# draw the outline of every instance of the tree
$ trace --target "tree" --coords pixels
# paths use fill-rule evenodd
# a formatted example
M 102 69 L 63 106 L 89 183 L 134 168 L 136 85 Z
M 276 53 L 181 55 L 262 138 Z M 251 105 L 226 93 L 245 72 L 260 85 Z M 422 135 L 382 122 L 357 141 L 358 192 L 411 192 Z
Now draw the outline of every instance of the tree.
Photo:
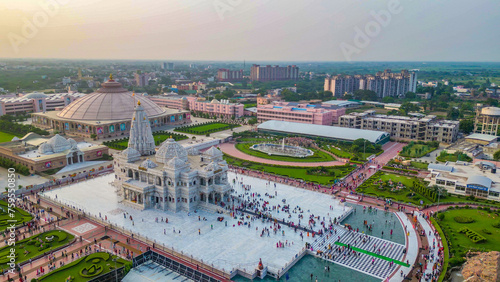
M 353 94 L 354 99 L 359 100 L 377 101 L 378 99 L 377 93 L 373 91 L 369 90 L 356 90 Z
M 457 120 L 460 116 L 460 111 L 455 107 L 450 107 L 448 110 L 447 114 L 447 118 L 453 120 Z
M 401 105 L 400 110 L 404 115 L 406 115 L 411 112 L 417 112 L 420 110 L 420 106 L 419 108 L 418 104 L 407 102 L 406 102 Z
M 395 101 L 394 97 L 387 96 L 383 98 L 382 101 L 382 102 L 387 103 L 394 103 Z
M 468 134 L 473 131 L 474 127 L 474 121 L 470 119 L 463 119 L 465 120 L 461 120 L 459 124 L 459 130 L 464 133 L 467 134 Z
M 500 160 L 500 150 L 499 150 L 495 152 L 493 156 L 493 157 L 496 161 Z
M 249 119 L 248 122 L 249 125 L 253 125 L 257 123 L 257 118 L 253 117 Z
M 417 97 L 415 93 L 413 92 L 407 92 L 405 96 L 405 98 L 410 99 L 415 99 Z

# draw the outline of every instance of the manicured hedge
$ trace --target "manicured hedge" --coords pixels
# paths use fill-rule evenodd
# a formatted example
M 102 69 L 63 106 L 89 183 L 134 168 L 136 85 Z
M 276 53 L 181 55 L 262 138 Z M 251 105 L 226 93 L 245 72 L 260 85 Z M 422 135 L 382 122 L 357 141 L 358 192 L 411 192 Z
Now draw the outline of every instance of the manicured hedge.
M 405 169 L 398 168 L 387 166 L 383 166 L 382 168 L 386 170 L 398 171 L 403 172 L 409 173 L 417 175 L 419 173 L 416 171 Z

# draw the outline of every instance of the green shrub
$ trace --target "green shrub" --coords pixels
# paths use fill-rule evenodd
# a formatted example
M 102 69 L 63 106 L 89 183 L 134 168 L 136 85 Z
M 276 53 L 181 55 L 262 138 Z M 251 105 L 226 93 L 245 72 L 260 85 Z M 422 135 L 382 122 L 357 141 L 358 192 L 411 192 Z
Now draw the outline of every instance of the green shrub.
M 454 217 L 454 220 L 459 223 L 465 223 L 463 224 L 472 223 L 475 221 L 474 219 L 470 217 L 461 216 L 458 216 Z

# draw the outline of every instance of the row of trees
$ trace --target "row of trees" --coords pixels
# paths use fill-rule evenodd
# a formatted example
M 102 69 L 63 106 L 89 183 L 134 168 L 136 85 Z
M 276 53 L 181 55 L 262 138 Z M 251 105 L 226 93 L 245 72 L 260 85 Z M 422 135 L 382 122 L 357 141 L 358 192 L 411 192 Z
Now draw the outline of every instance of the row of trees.
M 218 124 L 222 124 L 218 122 L 204 122 L 206 123 L 202 123 L 185 126 L 180 127 L 173 129 L 176 131 L 187 133 L 196 134 L 209 134 L 215 132 L 221 131 L 234 128 L 240 126 L 239 124 L 225 124 L 225 126 L 219 126 L 211 128 L 204 130 L 200 130 L 196 128 L 205 125 Z
M 26 176 L 30 174 L 29 169 L 28 167 L 21 164 L 18 164 L 11 160 L 3 157 L 0 157 L 0 166 L 6 168 L 6 169 L 13 168 L 15 169 L 16 173 L 19 173 Z
M 23 136 L 30 132 L 32 132 L 36 133 L 40 135 L 48 135 L 49 133 L 48 131 L 40 129 L 34 126 L 30 125 L 26 125 L 14 122 L 4 119 L 0 119 L 0 131 L 18 136 Z

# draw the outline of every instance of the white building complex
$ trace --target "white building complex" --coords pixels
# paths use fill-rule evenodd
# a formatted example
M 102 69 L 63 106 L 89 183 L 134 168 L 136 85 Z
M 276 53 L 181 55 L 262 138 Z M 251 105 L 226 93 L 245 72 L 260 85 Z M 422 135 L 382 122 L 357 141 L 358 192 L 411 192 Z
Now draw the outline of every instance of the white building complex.
M 123 203 L 139 209 L 153 209 L 191 212 L 201 208 L 211 210 L 222 203 L 227 203 L 232 189 L 227 180 L 227 164 L 222 158 L 222 152 L 213 146 L 203 153 L 193 149 L 187 150 L 171 138 L 166 140 L 156 151 L 147 115 L 139 103 L 136 107 L 134 112 L 128 148 L 115 157 L 115 185 Z
M 451 144 L 457 140 L 459 125 L 459 121 L 441 120 L 437 120 L 436 116 L 430 115 L 420 118 L 400 116 L 381 115 L 372 110 L 361 113 L 356 112 L 341 116 L 339 119 L 339 125 L 343 127 L 382 131 L 389 132 L 392 138 L 398 140 L 431 141 L 436 141 L 443 143 Z
M 426 180 L 430 182 L 429 186 L 437 185 L 446 189 L 449 193 L 463 195 L 470 195 L 491 200 L 500 201 L 500 176 L 496 172 L 496 166 L 494 163 L 485 161 L 479 161 L 473 164 L 471 163 L 463 163 L 459 162 L 455 163 L 439 164 L 429 164 L 428 169 L 431 173 L 427 176 Z

